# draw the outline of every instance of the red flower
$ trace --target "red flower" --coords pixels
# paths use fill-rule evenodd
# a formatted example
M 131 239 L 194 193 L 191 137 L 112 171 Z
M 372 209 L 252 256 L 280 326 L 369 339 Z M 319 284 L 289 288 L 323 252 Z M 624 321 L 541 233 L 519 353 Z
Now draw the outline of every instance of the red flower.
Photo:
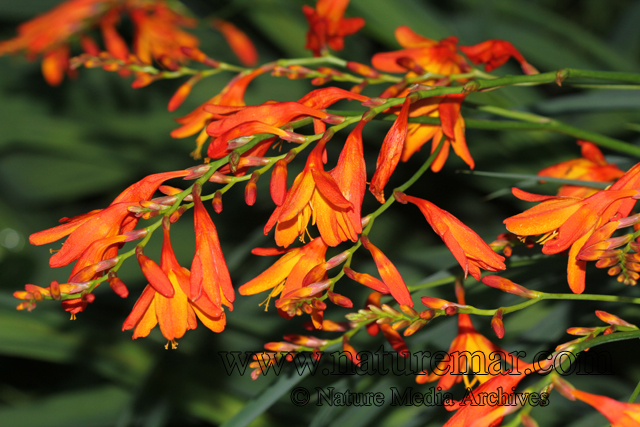
M 409 98 L 407 98 L 396 120 L 383 141 L 376 164 L 376 170 L 371 180 L 371 183 L 369 188 L 372 193 L 380 203 L 385 204 L 384 189 L 391 175 L 399 162 L 407 135 L 407 123 L 410 104 Z
M 528 63 L 515 47 L 508 41 L 492 39 L 473 46 L 460 46 L 460 50 L 475 64 L 485 64 L 485 71 L 490 72 L 504 64 L 512 57 L 519 62 L 525 74 L 538 74 L 538 70 Z
M 194 206 L 194 223 L 196 239 L 196 250 L 191 266 L 190 289 L 189 296 L 191 300 L 198 301 L 202 296 L 206 295 L 218 309 L 222 310 L 221 305 L 227 305 L 231 310 L 235 295 L 225 260 L 221 250 L 216 229 L 200 198 L 201 185 L 195 184 L 192 191 Z
M 246 34 L 237 28 L 236 26 L 229 22 L 218 19 L 214 19 L 212 22 L 215 28 L 220 31 L 235 54 L 245 66 L 251 67 L 255 66 L 258 61 L 258 54 L 256 48 Z
M 576 142 L 581 146 L 582 158 L 574 159 L 559 163 L 541 170 L 538 174 L 540 176 L 601 182 L 606 182 L 613 181 L 623 176 L 624 172 L 615 165 L 607 162 L 602 153 L 596 145 L 586 141 L 580 141 Z M 570 185 L 564 185 L 559 188 L 558 196 L 578 197 L 583 198 L 595 194 L 598 190 L 593 188 Z
M 574 397 L 592 406 L 608 419 L 612 427 L 635 427 L 640 425 L 640 403 L 623 403 L 605 396 L 593 394 L 574 389 L 569 391 Z
M 451 344 L 448 352 L 449 358 L 440 362 L 430 375 L 425 371 L 417 376 L 416 381 L 421 384 L 438 380 L 438 386 L 447 391 L 454 385 L 464 380 L 465 388 L 470 388 L 477 382 L 484 384 L 496 376 L 500 376 L 502 370 L 495 367 L 500 359 L 507 361 L 512 366 L 514 361 L 520 361 L 520 359 L 510 359 L 507 352 L 476 331 L 469 314 L 459 313 L 458 318 L 458 334 Z M 457 303 L 465 305 L 464 292 L 462 286 L 456 284 Z M 479 364 L 480 372 L 468 372 L 478 364 L 472 361 L 474 357 L 482 357 Z M 470 382 L 468 376 L 475 378 Z
M 360 239 L 364 247 L 370 251 L 382 280 L 387 288 L 389 292 L 400 305 L 413 306 L 413 301 L 405 283 L 397 269 L 385 255 L 376 246 L 371 243 L 367 237 L 363 235 Z
M 175 340 L 181 338 L 187 330 L 197 328 L 196 316 L 207 327 L 215 332 L 220 332 L 225 328 L 226 320 L 224 312 L 209 299 L 205 294 L 196 302 L 188 298 L 190 286 L 190 272 L 179 265 L 171 245 L 169 231 L 169 221 L 165 219 L 163 223 L 163 242 L 160 267 L 148 259 L 144 261 L 153 263 L 153 272 L 145 274 L 150 283 L 145 289 L 135 305 L 132 311 L 123 324 L 123 330 L 134 329 L 133 338 L 144 337 L 158 324 L 164 337 L 171 342 L 173 349 L 176 345 Z
M 394 33 L 398 42 L 404 49 L 398 51 L 375 54 L 372 59 L 373 66 L 381 71 L 398 73 L 407 71 L 407 68 L 399 64 L 403 58 L 407 58 L 427 72 L 444 75 L 457 74 L 470 68 L 464 59 L 457 51 L 457 37 L 451 37 L 438 41 L 418 35 L 406 26 L 399 26 Z
M 305 48 L 311 50 L 315 56 L 319 56 L 324 55 L 327 51 L 327 45 L 336 51 L 344 49 L 344 37 L 354 34 L 362 28 L 365 23 L 364 19 L 358 17 L 354 18 L 344 18 L 344 13 L 350 0 L 317 0 L 316 9 L 306 5 L 303 6 L 303 12 L 309 24 L 310 29 L 307 34 L 307 41 Z
M 421 211 L 433 229 L 443 240 L 465 272 L 465 277 L 470 273 L 476 280 L 480 280 L 481 268 L 488 271 L 497 271 L 505 269 L 504 258 L 496 253 L 472 230 L 448 212 L 441 209 L 428 201 L 396 192 L 395 197 L 401 203 L 409 202 L 415 204 Z
M 281 293 L 284 296 L 303 287 L 304 278 L 310 273 L 313 268 L 325 262 L 325 255 L 328 247 L 322 238 L 315 238 L 304 246 L 287 250 L 277 249 L 271 250 L 258 248 L 253 250 L 252 253 L 263 256 L 279 254 L 284 255 L 270 267 L 255 278 L 239 287 L 239 292 L 242 295 L 251 295 L 275 288 L 271 296 L 275 296 Z
M 543 254 L 555 254 L 569 249 L 568 279 L 569 285 L 574 293 L 583 293 L 585 284 L 585 271 L 586 261 L 578 260 L 578 254 L 595 231 L 611 220 L 627 216 L 635 203 L 637 191 L 628 188 L 637 186 L 637 176 L 640 171 L 639 163 L 608 190 L 601 191 L 584 199 L 568 197 L 541 196 L 525 192 L 516 188 L 513 189 L 513 194 L 522 200 L 542 202 L 522 213 L 506 219 L 504 222 L 508 230 L 520 236 L 543 235 Z
M 337 166 L 329 174 L 323 169 L 322 154 L 327 141 L 325 138 L 321 139 L 309 156 L 303 172 L 298 175 L 288 192 L 282 205 L 277 207 L 265 227 L 265 235 L 276 225 L 275 240 L 279 246 L 288 247 L 299 235 L 303 234 L 311 217 L 327 245 L 336 246 L 344 240 L 356 241 L 361 228 L 360 210 L 366 187 L 366 172 L 362 150 L 361 132 L 364 122 L 360 122 L 349 136 L 340 156 Z
M 53 228 L 32 234 L 29 238 L 30 244 L 39 245 L 51 243 L 65 236 L 69 236 L 60 250 L 51 257 L 49 263 L 52 268 L 62 267 L 78 259 L 93 242 L 127 232 L 135 228 L 138 218 L 129 212 L 129 207 L 138 205 L 140 201 L 149 200 L 160 185 L 166 180 L 187 175 L 189 171 L 176 171 L 151 175 L 125 189 L 112 203 L 108 208 L 101 210 L 95 210 L 83 215 L 72 218 L 64 218 L 60 221 L 66 223 Z M 110 258 L 117 252 L 117 248 L 105 251 L 103 259 Z

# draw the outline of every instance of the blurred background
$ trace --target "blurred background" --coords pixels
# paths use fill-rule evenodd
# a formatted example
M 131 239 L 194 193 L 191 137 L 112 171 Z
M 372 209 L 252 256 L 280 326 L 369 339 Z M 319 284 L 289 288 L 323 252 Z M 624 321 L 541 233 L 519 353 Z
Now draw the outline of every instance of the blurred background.
M 71 269 L 52 270 L 48 266 L 49 246 L 35 247 L 28 244 L 29 234 L 55 226 L 59 218 L 81 214 L 108 205 L 121 190 L 146 175 L 193 166 L 194 138 L 176 140 L 169 137 L 174 121 L 217 93 L 232 75 L 224 74 L 203 80 L 179 110 L 170 114 L 165 105 L 182 81 L 161 81 L 139 90 L 130 89 L 131 80 L 97 69 L 80 69 L 78 77 L 52 89 L 41 77 L 39 61 L 30 62 L 22 57 L 0 57 L 0 360 L 0 425 L 9 427 L 134 426 L 286 425 L 441 426 L 450 415 L 441 407 L 390 407 L 389 388 L 417 387 L 413 375 L 319 375 L 303 378 L 288 365 L 281 374 L 252 381 L 248 374 L 226 374 L 219 351 L 260 351 L 265 342 L 282 340 L 283 333 L 306 333 L 302 326 L 307 317 L 284 322 L 271 307 L 267 314 L 258 305 L 267 295 L 238 298 L 225 331 L 218 335 L 201 326 L 185 335 L 177 351 L 164 351 L 165 340 L 156 328 L 148 338 L 131 341 L 131 331 L 121 332 L 121 326 L 145 284 L 136 262 L 127 262 L 119 274 L 132 294 L 123 301 L 104 285 L 96 291 L 96 301 L 73 322 L 57 302 L 43 301 L 33 312 L 18 312 L 12 293 L 28 283 L 46 286 L 53 280 L 64 281 Z M 531 64 L 543 72 L 566 68 L 640 72 L 640 2 L 625 0 L 453 0 L 446 2 L 418 0 L 352 0 L 346 16 L 363 16 L 367 23 L 363 31 L 347 39 L 340 57 L 368 64 L 373 53 L 399 49 L 392 32 L 400 25 L 407 25 L 420 34 L 437 40 L 455 34 L 464 46 L 495 38 L 511 41 Z M 550 85 L 504 89 L 468 97 L 469 102 L 530 111 L 636 144 L 640 143 L 640 96 L 634 90 L 588 90 Z M 456 173 L 467 166 L 453 154 L 440 174 L 427 173 L 409 193 L 426 198 L 457 216 L 489 242 L 504 231 L 502 220 L 530 206 L 508 195 L 509 187 L 522 182 Z M 303 48 L 307 26 L 300 6 L 314 2 L 290 0 L 230 1 L 184 0 L 184 5 L 197 17 L 215 16 L 231 21 L 248 34 L 258 48 L 261 63 L 278 59 L 310 56 Z M 400 205 L 388 210 L 376 223 L 370 238 L 394 262 L 410 286 L 459 272 L 456 262 L 416 208 Z M 499 341 L 489 327 L 489 318 L 473 318 L 477 329 L 507 350 L 525 351 L 529 356 L 572 339 L 564 330 L 571 326 L 601 326 L 592 311 L 608 309 L 632 323 L 640 321 L 638 308 L 612 304 L 547 302 L 505 317 L 506 337 Z M 544 132 L 494 132 L 467 130 L 467 141 L 478 170 L 532 174 L 544 167 L 579 156 L 579 148 L 570 137 Z M 244 204 L 241 185 L 225 195 L 223 213 L 213 216 L 236 288 L 254 277 L 275 260 L 250 255 L 252 247 L 275 245 L 261 231 L 274 206 L 268 195 L 268 178 L 259 181 L 257 204 L 250 208 Z M 575 375 L 568 379 L 577 387 L 626 401 L 640 378 L 637 343 L 619 343 L 592 350 L 611 354 L 606 376 Z M 539 258 L 533 269 L 521 264 L 541 253 L 537 249 L 516 251 L 508 277 L 528 287 L 550 292 L 570 292 L 566 283 L 566 257 Z M 289 390 L 295 386 L 387 392 L 387 405 L 380 407 L 316 407 L 297 408 L 290 401 Z M 590 407 L 552 395 L 550 406 L 531 413 L 543 426 L 603 426 L 607 421 Z M 252 83 L 246 97 L 247 104 L 298 99 L 312 88 L 308 82 L 263 76 Z M 0 0 L 0 40 L 13 38 L 17 25 L 61 3 L 56 0 Z M 407 340 L 410 350 L 446 350 L 457 332 L 454 318 L 435 321 Z M 233 63 L 237 62 L 221 35 L 203 21 L 193 32 L 201 41 L 201 49 L 211 57 Z M 172 227 L 172 241 L 180 263 L 189 266 L 194 248 L 192 212 Z M 469 278 L 467 302 L 484 309 L 517 303 L 518 299 L 480 286 Z M 589 268 L 586 292 L 639 296 L 637 288 L 620 285 L 595 268 Z M 370 174 L 389 123 L 371 122 L 365 129 L 365 148 Z M 345 278 L 336 289 L 362 307 L 368 291 Z M 428 155 L 423 151 L 395 174 L 388 188 L 404 183 Z M 359 350 L 376 350 L 384 341 L 360 333 L 351 342 Z M 376 270 L 367 252 L 359 251 L 353 263 L 355 270 L 372 273 Z M 626 170 L 638 160 L 604 150 L 608 160 Z M 417 293 L 453 300 L 452 285 Z M 330 306 L 324 316 L 336 321 L 352 310 Z M 161 241 L 156 235 L 145 253 L 158 261 Z M 527 187 L 530 191 L 552 194 L 558 187 L 548 184 Z M 516 62 L 510 62 L 495 74 L 521 74 Z M 378 203 L 368 194 L 362 214 L 373 211 Z M 303 165 L 294 162 L 289 171 L 290 183 Z M 463 116 L 484 117 L 465 105 Z M 376 95 L 379 89 L 370 87 L 364 94 Z M 343 104 L 335 108 L 358 108 L 357 104 Z M 334 338 L 335 334 L 317 333 L 321 338 Z

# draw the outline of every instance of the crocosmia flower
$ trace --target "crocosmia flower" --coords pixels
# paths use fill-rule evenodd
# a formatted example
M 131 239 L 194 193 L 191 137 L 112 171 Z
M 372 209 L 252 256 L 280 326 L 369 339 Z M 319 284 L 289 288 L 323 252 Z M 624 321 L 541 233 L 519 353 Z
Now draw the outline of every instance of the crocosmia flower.
M 320 56 L 326 53 L 328 47 L 336 51 L 344 49 L 344 37 L 354 34 L 362 28 L 365 23 L 364 19 L 358 17 L 354 18 L 344 18 L 344 14 L 350 0 L 318 0 L 315 9 L 309 6 L 303 6 L 303 12 L 309 24 L 309 30 L 307 34 L 307 41 L 305 48 L 311 50 L 315 56 Z
M 151 283 L 154 277 L 148 277 L 150 284 L 145 289 L 134 306 L 132 311 L 123 324 L 123 330 L 134 329 L 133 338 L 144 337 L 158 324 L 163 335 L 171 344 L 174 349 L 177 345 L 175 340 L 181 338 L 187 330 L 197 328 L 197 317 L 208 328 L 215 332 L 220 332 L 225 328 L 226 320 L 224 312 L 210 300 L 205 293 L 196 303 L 188 297 L 190 290 L 190 271 L 180 266 L 171 245 L 169 230 L 169 221 L 165 219 L 163 223 L 163 244 L 162 248 L 160 270 L 157 274 L 162 274 L 162 281 L 167 280 L 171 293 L 163 292 L 158 292 L 156 283 Z
M 428 201 L 396 192 L 396 200 L 403 203 L 409 202 L 416 205 L 423 214 L 433 229 L 443 240 L 460 265 L 464 269 L 465 275 L 469 274 L 477 280 L 480 280 L 480 269 L 491 271 L 505 270 L 504 258 L 496 253 L 472 230 L 448 212 L 441 209 Z

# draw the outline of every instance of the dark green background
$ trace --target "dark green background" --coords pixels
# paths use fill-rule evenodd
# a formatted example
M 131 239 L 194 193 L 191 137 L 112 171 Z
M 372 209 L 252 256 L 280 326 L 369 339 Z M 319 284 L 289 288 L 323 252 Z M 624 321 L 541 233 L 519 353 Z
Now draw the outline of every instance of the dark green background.
M 1 57 L 0 88 L 0 425 L 13 427 L 96 426 L 200 426 L 221 424 L 240 413 L 255 425 L 366 425 L 395 426 L 442 425 L 449 415 L 442 408 L 404 407 L 335 408 L 291 405 L 288 390 L 296 384 L 388 393 L 389 388 L 415 385 L 413 376 L 319 376 L 301 379 L 287 368 L 279 380 L 225 374 L 218 351 L 258 351 L 266 341 L 280 341 L 283 333 L 304 333 L 300 317 L 287 323 L 272 310 L 265 314 L 257 305 L 265 296 L 239 297 L 223 334 L 214 334 L 202 326 L 184 336 L 177 351 L 164 351 L 164 337 L 155 329 L 149 337 L 131 342 L 131 331 L 121 332 L 121 325 L 145 283 L 134 261 L 127 262 L 120 275 L 133 294 L 126 300 L 119 299 L 104 284 L 96 293 L 96 301 L 72 323 L 56 302 L 44 301 L 32 312 L 17 312 L 12 292 L 31 282 L 45 287 L 52 280 L 64 281 L 70 269 L 48 269 L 49 246 L 33 247 L 26 242 L 30 233 L 56 225 L 58 219 L 106 206 L 125 187 L 147 175 L 192 166 L 193 138 L 171 140 L 172 122 L 218 92 L 230 75 L 221 75 L 201 82 L 177 113 L 167 113 L 166 103 L 180 83 L 166 80 L 136 91 L 129 87 L 130 81 L 99 69 L 81 70 L 77 79 L 54 89 L 44 83 L 38 65 L 19 57 Z M 392 33 L 398 25 L 408 25 L 420 34 L 437 39 L 456 34 L 468 46 L 494 37 L 509 40 L 542 72 L 566 67 L 640 72 L 640 3 L 632 1 L 530 1 L 522 0 L 484 1 L 352 0 L 347 14 L 366 18 L 364 31 L 346 40 L 346 48 L 339 56 L 367 64 L 376 51 L 398 49 Z M 637 91 L 584 91 L 569 87 L 546 86 L 533 88 L 511 88 L 469 97 L 470 101 L 528 110 L 637 144 L 638 132 L 640 97 Z M 486 201 L 486 195 L 509 187 L 516 182 L 455 174 L 466 166 L 453 154 L 442 173 L 425 175 L 408 193 L 427 198 L 460 218 L 488 241 L 503 231 L 502 220 L 530 206 L 508 195 Z M 216 15 L 236 23 L 256 42 L 262 63 L 283 57 L 304 57 L 306 23 L 300 9 L 305 2 L 289 0 L 225 1 L 185 0 L 196 16 Z M 376 222 L 370 239 L 392 259 L 410 286 L 436 274 L 457 273 L 455 261 L 415 208 L 410 206 L 395 206 Z M 469 130 L 466 137 L 478 170 L 534 174 L 543 167 L 578 156 L 579 150 L 572 138 L 539 132 L 490 132 Z M 638 308 L 608 304 L 548 302 L 505 317 L 506 336 L 500 344 L 509 350 L 527 351 L 528 356 L 572 339 L 563 331 L 569 326 L 597 326 L 594 309 L 609 310 L 633 323 L 640 321 Z M 256 206 L 244 206 L 241 185 L 225 195 L 223 214 L 213 216 L 236 287 L 249 280 L 273 261 L 249 255 L 251 247 L 274 245 L 261 231 L 273 207 L 267 191 L 268 178 L 261 178 Z M 614 363 L 608 376 L 577 376 L 570 379 L 577 387 L 626 400 L 640 378 L 637 343 L 622 343 L 591 351 L 610 351 Z M 602 426 L 606 420 L 584 404 L 570 403 L 554 392 L 549 409 L 532 411 L 541 426 Z M 553 292 L 567 292 L 564 257 L 542 260 L 532 268 L 513 268 L 508 276 L 527 287 Z M 263 76 L 249 87 L 247 103 L 295 100 L 311 89 L 308 82 Z M 0 0 L 0 38 L 12 38 L 17 25 L 60 2 L 53 0 Z M 439 319 L 407 340 L 410 350 L 445 350 L 455 335 L 455 319 Z M 194 246 L 191 212 L 171 228 L 178 260 L 188 267 Z M 479 286 L 469 279 L 468 303 L 485 308 L 514 304 L 518 299 Z M 236 62 L 221 35 L 203 25 L 196 30 L 205 52 L 216 59 Z M 613 283 L 600 271 L 589 269 L 587 292 L 638 295 L 638 290 Z M 365 148 L 370 175 L 388 123 L 370 123 L 365 130 Z M 395 174 L 388 187 L 403 183 L 427 156 L 423 151 Z M 345 278 L 336 289 L 361 306 L 367 292 Z M 375 271 L 369 255 L 360 251 L 352 264 L 357 271 Z M 383 341 L 359 336 L 352 343 L 358 349 L 377 349 Z M 627 169 L 637 160 L 607 151 L 608 159 Z M 497 342 L 485 317 L 474 320 L 478 329 Z M 450 285 L 430 291 L 430 295 L 454 299 Z M 158 259 L 160 240 L 156 235 L 145 253 Z M 348 311 L 331 306 L 326 317 L 337 320 Z M 367 195 L 363 213 L 374 211 L 378 202 Z M 496 74 L 521 73 L 512 61 Z M 540 253 L 539 249 L 515 252 L 520 258 Z M 294 162 L 290 169 L 290 182 L 302 166 Z M 533 190 L 554 192 L 553 185 Z M 273 407 L 263 403 L 276 398 Z M 374 87 L 365 94 L 378 94 Z

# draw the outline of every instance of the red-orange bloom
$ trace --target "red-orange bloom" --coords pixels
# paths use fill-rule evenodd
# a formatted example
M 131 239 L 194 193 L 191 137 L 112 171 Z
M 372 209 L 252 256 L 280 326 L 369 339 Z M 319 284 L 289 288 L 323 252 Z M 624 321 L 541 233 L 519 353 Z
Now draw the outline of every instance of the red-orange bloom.
M 632 403 L 620 402 L 605 396 L 593 394 L 575 389 L 568 391 L 576 398 L 592 406 L 608 419 L 612 427 L 635 427 L 640 425 L 640 403 Z
M 170 133 L 171 137 L 176 138 L 184 138 L 200 132 L 196 140 L 197 145 L 192 155 L 196 159 L 201 157 L 200 150 L 208 138 L 206 131 L 207 126 L 213 119 L 220 119 L 216 115 L 205 110 L 205 107 L 209 105 L 216 105 L 234 107 L 241 107 L 245 105 L 244 99 L 244 95 L 249 84 L 258 76 L 269 70 L 269 67 L 260 67 L 246 74 L 240 73 L 235 77 L 224 87 L 220 93 L 188 114 L 175 120 L 182 125 Z
M 185 62 L 188 58 L 180 48 L 185 47 L 196 48 L 199 44 L 198 39 L 192 35 L 181 30 L 179 26 L 188 27 L 195 27 L 197 23 L 194 19 L 188 18 L 173 11 L 163 1 L 146 4 L 131 9 L 129 13 L 134 26 L 134 52 L 139 59 L 146 63 L 151 63 L 153 59 L 161 61 L 164 57 L 174 61 Z
M 245 66 L 251 67 L 255 66 L 258 61 L 258 54 L 255 47 L 247 35 L 236 27 L 236 26 L 229 22 L 218 19 L 214 19 L 212 23 L 216 29 L 220 31 L 235 54 Z
M 407 71 L 407 68 L 399 64 L 403 58 L 407 58 L 414 62 L 427 72 L 444 75 L 457 74 L 468 70 L 469 66 L 457 50 L 457 37 L 451 37 L 438 41 L 418 35 L 406 26 L 399 26 L 395 32 L 396 40 L 404 49 L 398 51 L 375 54 L 372 59 L 373 66 L 381 71 L 398 73 Z
M 66 236 L 69 236 L 60 250 L 51 257 L 49 263 L 52 268 L 65 266 L 79 258 L 82 254 L 93 242 L 127 232 L 134 228 L 138 220 L 127 208 L 137 205 L 140 201 L 149 200 L 158 187 L 166 180 L 187 175 L 189 171 L 176 171 L 151 175 L 125 189 L 112 203 L 107 209 L 97 210 L 70 219 L 64 218 L 60 221 L 67 223 L 32 234 L 29 238 L 30 243 L 36 245 L 48 244 Z M 104 258 L 110 258 L 116 254 L 110 249 L 104 253 Z
M 576 142 L 581 146 L 582 158 L 574 159 L 559 163 L 541 170 L 538 174 L 539 176 L 600 182 L 608 182 L 613 181 L 623 176 L 624 172 L 615 165 L 607 162 L 602 153 L 595 144 L 585 141 L 580 141 Z M 584 198 L 594 194 L 599 190 L 593 188 L 570 185 L 564 185 L 559 188 L 558 196 L 578 197 Z
M 448 352 L 449 357 L 441 361 L 431 374 L 426 371 L 421 372 L 416 378 L 417 382 L 421 384 L 438 380 L 438 386 L 445 390 L 464 380 L 465 388 L 470 388 L 477 382 L 484 384 L 496 376 L 501 376 L 502 368 L 502 361 L 506 361 L 509 365 L 517 367 L 520 360 L 493 343 L 476 331 L 469 314 L 458 313 L 458 334 L 451 344 Z M 464 292 L 462 286 L 456 284 L 457 303 L 465 305 Z M 476 367 L 480 368 L 478 372 L 470 372 Z M 474 377 L 471 382 L 468 377 Z
M 506 63 L 512 57 L 519 62 L 525 74 L 537 74 L 538 72 L 532 65 L 528 63 L 516 48 L 508 41 L 492 39 L 473 46 L 460 46 L 460 50 L 475 64 L 485 64 L 485 71 L 490 72 Z
M 42 66 L 43 75 L 49 84 L 55 86 L 61 83 L 68 68 L 69 51 L 68 40 L 90 21 L 98 17 L 115 5 L 116 0 L 71 0 L 63 3 L 48 12 L 20 25 L 17 30 L 19 35 L 11 40 L 0 42 L 0 55 L 8 53 L 17 53 L 23 51 L 31 58 L 39 54 L 45 54 Z
M 367 237 L 363 235 L 359 238 L 365 248 L 370 251 L 382 280 L 387 288 L 389 292 L 400 305 L 413 306 L 413 301 L 405 283 L 397 269 L 385 255 L 376 246 L 371 243 Z
M 519 406 L 509 405 L 509 401 L 513 395 L 517 385 L 524 377 L 536 371 L 533 364 L 520 364 L 501 375 L 494 376 L 466 395 L 464 399 L 450 406 L 445 406 L 447 410 L 458 410 L 443 427 L 497 427 L 501 425 L 503 416 L 511 409 L 517 410 Z M 486 396 L 497 396 L 499 399 L 487 399 Z M 475 402 L 483 402 L 486 404 L 479 404 Z
M 396 120 L 383 141 L 376 164 L 376 170 L 371 180 L 371 183 L 369 188 L 372 193 L 380 203 L 385 203 L 384 188 L 397 165 L 401 156 L 407 134 L 407 123 L 410 104 L 409 98 L 407 98 Z
M 584 292 L 586 261 L 578 260 L 577 256 L 594 231 L 616 217 L 626 217 L 635 203 L 636 190 L 622 189 L 637 185 L 637 176 L 640 171 L 636 165 L 635 170 L 629 172 L 608 190 L 600 191 L 593 195 L 584 199 L 580 198 L 547 196 L 539 196 L 514 188 L 512 193 L 520 199 L 530 201 L 538 201 L 542 203 L 522 213 L 506 219 L 504 222 L 508 230 L 520 236 L 543 235 L 543 254 L 555 254 L 569 249 L 568 281 L 570 287 L 575 294 Z
M 231 309 L 235 296 L 227 266 L 221 250 L 216 229 L 200 198 L 201 185 L 195 184 L 192 191 L 194 206 L 194 224 L 196 239 L 196 250 L 191 266 L 190 289 L 189 296 L 191 300 L 198 301 L 203 295 L 207 296 L 218 309 L 222 310 L 222 303 Z
M 304 246 L 287 250 L 273 250 L 255 249 L 251 252 L 257 255 L 272 255 L 285 253 L 284 255 L 270 267 L 255 278 L 241 286 L 238 291 L 242 295 L 251 295 L 272 289 L 269 298 L 282 294 L 282 299 L 304 287 L 304 279 L 315 267 L 324 263 L 327 245 L 321 237 L 314 239 Z
M 307 41 L 305 48 L 311 50 L 315 56 L 322 56 L 327 50 L 327 46 L 336 51 L 344 49 L 344 37 L 354 34 L 362 28 L 365 23 L 364 19 L 358 17 L 354 18 L 344 18 L 344 14 L 350 0 L 318 0 L 315 9 L 306 5 L 303 6 L 303 12 L 309 24 L 310 29 L 307 34 Z
M 444 136 L 444 143 L 438 155 L 433 162 L 431 168 L 434 172 L 440 171 L 446 162 L 451 146 L 455 153 L 460 157 L 473 169 L 475 164 L 466 144 L 464 119 L 460 113 L 461 105 L 466 95 L 458 94 L 439 97 L 426 98 L 413 104 L 408 117 L 426 116 L 431 117 L 440 117 L 441 126 L 416 123 L 409 123 L 407 137 L 404 145 L 401 159 L 405 162 L 426 143 L 430 140 L 432 141 L 431 152 L 434 152 Z
M 317 225 L 320 233 L 327 245 L 335 246 L 346 240 L 356 241 L 361 229 L 360 209 L 366 188 L 366 172 L 362 150 L 362 141 L 361 132 L 365 122 L 360 122 L 348 137 L 336 167 L 329 174 L 323 169 L 322 155 L 326 142 L 325 138 L 321 139 L 309 156 L 304 171 L 297 176 L 282 205 L 277 207 L 265 227 L 265 235 L 276 225 L 275 238 L 277 245 L 287 247 L 300 235 L 304 233 L 310 218 L 314 217 L 312 223 Z
M 476 280 L 480 280 L 481 273 L 480 269 L 491 271 L 505 270 L 504 258 L 496 253 L 472 230 L 448 212 L 441 209 L 428 201 L 395 192 L 395 198 L 402 203 L 409 202 L 415 204 L 423 214 L 433 229 L 443 240 L 465 272 L 465 277 L 470 273 Z
M 225 314 L 204 294 L 196 303 L 188 298 L 190 286 L 190 271 L 179 265 L 171 245 L 169 233 L 169 223 L 166 219 L 163 223 L 163 241 L 160 271 L 151 277 L 147 276 L 150 282 L 141 295 L 123 325 L 123 330 L 134 329 L 133 338 L 144 337 L 158 324 L 164 337 L 171 342 L 173 349 L 177 345 L 174 340 L 182 337 L 186 331 L 197 327 L 196 316 L 207 327 L 215 332 L 220 332 L 224 329 L 226 322 Z M 167 282 L 171 293 L 170 297 L 164 292 L 158 292 L 156 279 L 161 273 L 164 277 L 160 280 Z

